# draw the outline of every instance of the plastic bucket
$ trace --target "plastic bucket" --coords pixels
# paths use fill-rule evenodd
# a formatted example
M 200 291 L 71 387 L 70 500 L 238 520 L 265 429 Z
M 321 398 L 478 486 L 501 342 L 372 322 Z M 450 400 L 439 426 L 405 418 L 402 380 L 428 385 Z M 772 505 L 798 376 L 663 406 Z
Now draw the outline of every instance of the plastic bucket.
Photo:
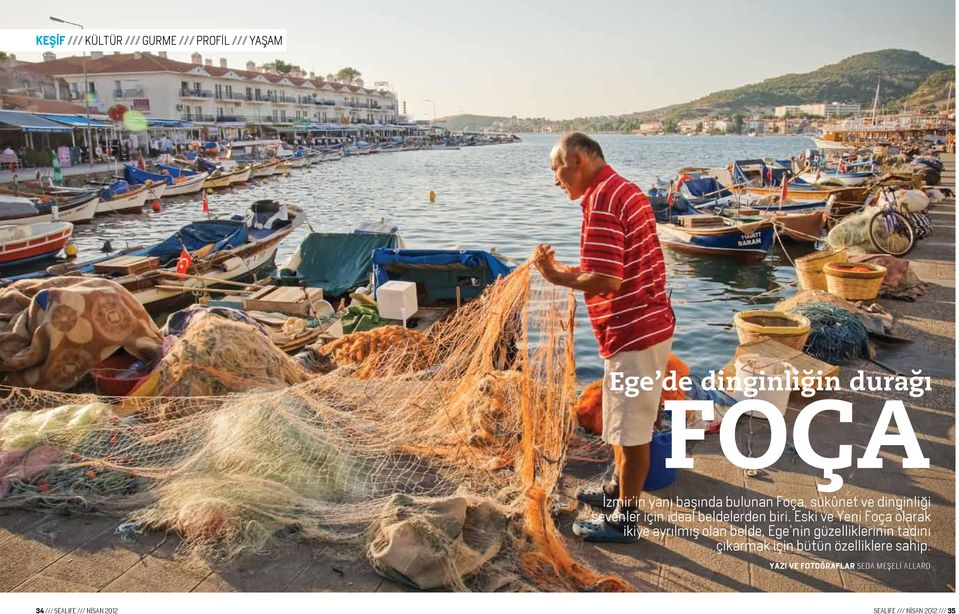
M 650 450 L 650 468 L 644 486 L 644 490 L 651 491 L 667 487 L 675 482 L 678 472 L 677 468 L 666 468 L 665 461 L 672 453 L 672 431 L 653 432 Z
M 766 401 L 774 405 L 785 417 L 789 397 L 792 391 L 784 388 L 786 372 L 790 370 L 795 371 L 795 367 L 785 361 L 764 358 L 757 354 L 746 354 L 736 359 L 735 363 L 736 377 L 735 389 L 731 396 L 738 401 L 753 399 Z M 746 385 L 743 378 L 754 377 L 754 384 L 751 388 L 757 389 L 755 396 L 747 397 L 745 393 Z M 762 413 L 750 411 L 745 414 L 761 418 L 766 417 Z M 759 388 L 771 388 L 771 390 L 763 390 Z

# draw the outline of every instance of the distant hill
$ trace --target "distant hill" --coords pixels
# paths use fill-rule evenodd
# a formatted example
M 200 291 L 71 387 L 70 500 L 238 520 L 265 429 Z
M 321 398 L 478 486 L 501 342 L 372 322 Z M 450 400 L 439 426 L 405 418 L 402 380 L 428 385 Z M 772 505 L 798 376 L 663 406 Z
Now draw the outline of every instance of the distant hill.
M 912 93 L 896 102 L 894 106 L 901 108 L 916 108 L 924 110 L 934 109 L 939 110 L 944 109 L 948 99 L 950 106 L 954 106 L 956 96 L 955 87 L 956 81 L 954 68 L 949 68 L 932 74 L 915 89 Z M 952 86 L 950 96 L 950 83 Z
M 452 130 L 481 130 L 488 127 L 515 132 L 531 132 L 547 130 L 558 132 L 571 130 L 627 132 L 638 128 L 641 121 L 652 119 L 674 120 L 712 115 L 725 115 L 759 113 L 770 114 L 773 107 L 781 105 L 839 101 L 860 103 L 867 108 L 873 104 L 877 82 L 881 81 L 880 100 L 889 109 L 944 104 L 949 81 L 954 79 L 954 67 L 935 61 L 914 51 L 887 49 L 858 54 L 808 73 L 784 75 L 736 88 L 719 91 L 689 102 L 638 112 L 615 116 L 588 117 L 560 120 L 472 115 L 457 115 L 436 120 Z
M 880 98 L 887 102 L 901 99 L 911 94 L 934 73 L 945 71 L 949 66 L 930 59 L 914 51 L 889 49 L 854 55 L 835 64 L 828 65 L 808 73 L 784 75 L 753 84 L 713 93 L 693 101 L 658 110 L 661 115 L 681 118 L 711 113 L 747 112 L 770 108 L 779 105 L 837 101 L 859 103 L 865 106 L 873 103 L 877 82 L 881 81 Z
M 498 123 L 502 124 L 511 120 L 516 120 L 515 116 L 511 118 L 507 117 L 465 114 L 439 118 L 436 119 L 436 124 L 444 126 L 452 131 L 480 131 L 493 125 Z

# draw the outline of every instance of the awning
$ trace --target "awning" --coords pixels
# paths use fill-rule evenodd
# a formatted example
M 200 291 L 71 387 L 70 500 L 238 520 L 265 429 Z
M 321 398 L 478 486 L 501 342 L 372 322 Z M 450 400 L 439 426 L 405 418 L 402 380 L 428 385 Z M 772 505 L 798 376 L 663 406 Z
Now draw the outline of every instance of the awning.
M 55 122 L 37 115 L 20 111 L 0 110 L 0 124 L 29 133 L 72 133 L 73 128 L 64 124 Z
M 85 116 L 62 114 L 57 114 L 39 113 L 41 117 L 60 123 L 69 125 L 75 127 L 108 128 L 112 125 L 91 118 L 88 122 Z
M 192 123 L 184 120 L 152 118 L 147 118 L 147 123 L 148 127 L 157 127 L 180 128 L 189 128 L 193 127 Z

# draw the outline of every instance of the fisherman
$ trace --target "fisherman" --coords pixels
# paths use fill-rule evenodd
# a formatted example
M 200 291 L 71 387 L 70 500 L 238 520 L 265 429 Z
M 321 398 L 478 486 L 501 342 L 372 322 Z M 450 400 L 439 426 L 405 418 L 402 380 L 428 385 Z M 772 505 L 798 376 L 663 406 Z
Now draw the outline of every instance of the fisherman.
M 665 264 L 651 205 L 639 187 L 620 176 L 606 162 L 600 145 L 585 134 L 575 132 L 564 135 L 551 150 L 551 164 L 555 185 L 563 189 L 571 200 L 579 199 L 583 214 L 580 242 L 580 265 L 574 268 L 558 262 L 550 245 L 537 245 L 532 262 L 549 282 L 584 292 L 586 307 L 604 360 L 603 399 L 603 439 L 614 448 L 613 478 L 603 484 L 579 489 L 577 499 L 603 512 L 594 519 L 576 520 L 572 531 L 589 542 L 638 542 L 639 502 L 650 464 L 650 443 L 660 404 L 661 388 L 658 378 L 666 367 L 672 344 L 675 318 L 666 289 Z M 616 382 L 634 376 L 655 378 L 657 382 L 650 391 L 631 389 L 639 394 L 630 398 Z

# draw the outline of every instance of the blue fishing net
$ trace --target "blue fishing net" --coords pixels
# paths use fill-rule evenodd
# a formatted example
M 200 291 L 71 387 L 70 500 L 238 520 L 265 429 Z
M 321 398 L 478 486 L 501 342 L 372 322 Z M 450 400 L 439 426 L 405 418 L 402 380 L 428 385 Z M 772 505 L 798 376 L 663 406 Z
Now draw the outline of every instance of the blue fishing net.
M 867 330 L 855 314 L 832 303 L 826 302 L 816 302 L 797 305 L 789 311 L 809 318 L 811 327 L 809 336 L 804 347 L 804 351 L 815 358 L 834 365 L 847 363 L 856 358 L 867 358 L 869 354 Z

